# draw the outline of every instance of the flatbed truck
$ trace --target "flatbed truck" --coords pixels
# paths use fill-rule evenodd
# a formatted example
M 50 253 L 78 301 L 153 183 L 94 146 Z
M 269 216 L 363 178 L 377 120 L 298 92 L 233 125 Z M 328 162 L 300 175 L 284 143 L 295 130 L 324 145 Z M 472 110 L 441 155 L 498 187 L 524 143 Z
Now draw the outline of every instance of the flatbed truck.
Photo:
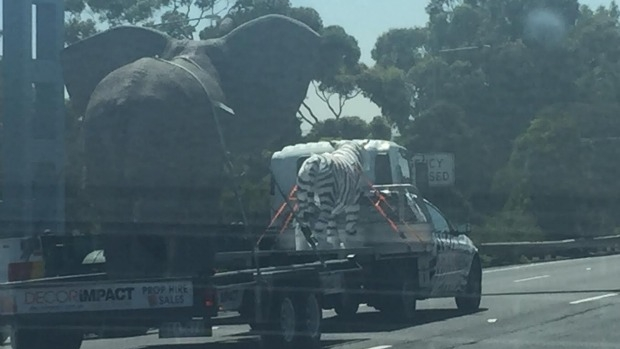
M 319 347 L 323 309 L 334 309 L 339 316 L 353 318 L 360 304 L 369 304 L 392 318 L 407 321 L 415 318 L 416 302 L 427 298 L 455 297 L 457 307 L 464 311 L 475 311 L 480 304 L 482 270 L 477 250 L 464 232 L 451 227 L 447 232 L 438 230 L 445 219 L 436 207 L 421 197 L 408 193 L 423 213 L 423 221 L 412 224 L 400 225 L 400 233 L 383 230 L 390 237 L 368 246 L 322 250 L 276 250 L 267 241 L 275 241 L 279 231 L 275 230 L 267 232 L 261 249 L 238 251 L 221 251 L 216 253 L 213 271 L 209 275 L 178 277 L 153 277 L 117 280 L 105 273 L 105 259 L 101 251 L 93 251 L 84 259 L 84 243 L 77 244 L 78 237 L 39 236 L 40 248 L 48 250 L 54 247 L 54 255 L 74 255 L 71 271 L 67 271 L 67 264 L 43 278 L 8 282 L 0 285 L 0 324 L 6 328 L 11 338 L 11 345 L 16 349 L 79 349 L 85 334 L 100 332 L 102 328 L 138 329 L 158 328 L 160 338 L 197 337 L 213 336 L 212 327 L 230 324 L 248 324 L 268 348 Z M 76 245 L 82 246 L 81 253 L 75 253 Z

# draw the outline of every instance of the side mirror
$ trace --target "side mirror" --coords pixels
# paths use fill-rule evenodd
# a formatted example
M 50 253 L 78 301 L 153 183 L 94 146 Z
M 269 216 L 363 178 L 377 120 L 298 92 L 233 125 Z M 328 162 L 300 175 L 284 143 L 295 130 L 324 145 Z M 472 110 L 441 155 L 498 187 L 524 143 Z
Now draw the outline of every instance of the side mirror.
M 471 232 L 471 224 L 467 223 L 466 224 L 462 224 L 457 226 L 455 230 L 453 232 L 454 235 L 469 235 Z

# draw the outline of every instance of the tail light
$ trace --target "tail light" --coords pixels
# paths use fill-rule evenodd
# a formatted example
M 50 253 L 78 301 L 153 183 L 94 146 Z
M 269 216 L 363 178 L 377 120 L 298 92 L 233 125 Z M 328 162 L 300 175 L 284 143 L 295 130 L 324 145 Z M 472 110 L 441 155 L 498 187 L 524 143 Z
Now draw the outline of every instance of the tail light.
M 8 266 L 8 281 L 21 281 L 35 279 L 44 277 L 44 267 L 42 261 L 35 261 L 31 262 L 22 262 L 10 263 Z
M 209 287 L 205 289 L 204 294 L 204 306 L 208 308 L 215 308 L 217 303 L 217 293 L 216 291 L 213 287 Z

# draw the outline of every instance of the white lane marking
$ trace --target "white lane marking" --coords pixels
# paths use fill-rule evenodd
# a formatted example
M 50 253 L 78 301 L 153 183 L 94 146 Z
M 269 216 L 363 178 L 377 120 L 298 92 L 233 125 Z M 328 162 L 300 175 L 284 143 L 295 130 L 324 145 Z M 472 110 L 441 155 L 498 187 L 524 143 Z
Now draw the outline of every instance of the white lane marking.
M 507 271 L 516 270 L 533 267 L 560 264 L 590 260 L 597 258 L 602 258 L 600 257 L 586 257 L 588 258 L 569 259 L 563 260 L 535 263 L 506 267 L 494 267 L 490 269 L 483 270 L 483 273 L 491 273 Z M 607 259 L 615 259 L 620 258 L 620 256 L 608 256 Z
M 590 271 L 592 269 L 589 267 L 585 269 L 588 271 Z
M 531 277 L 522 279 L 514 280 L 513 282 L 517 283 L 541 279 L 550 277 L 550 275 L 541 275 L 539 276 Z
M 490 273 L 515 270 L 521 269 L 529 265 L 521 265 L 523 266 L 518 266 L 502 268 L 493 269 L 487 270 L 483 270 L 483 273 Z
M 392 347 L 392 345 L 380 345 L 382 346 L 377 346 L 369 348 L 367 349 L 387 349 Z
M 582 299 L 570 302 L 571 305 L 574 305 L 586 302 L 594 301 L 618 295 L 618 293 L 608 293 L 610 294 L 606 294 L 598 296 Z
M 495 318 L 491 318 L 493 319 L 488 319 L 487 322 L 489 323 L 493 323 L 497 322 L 497 319 Z

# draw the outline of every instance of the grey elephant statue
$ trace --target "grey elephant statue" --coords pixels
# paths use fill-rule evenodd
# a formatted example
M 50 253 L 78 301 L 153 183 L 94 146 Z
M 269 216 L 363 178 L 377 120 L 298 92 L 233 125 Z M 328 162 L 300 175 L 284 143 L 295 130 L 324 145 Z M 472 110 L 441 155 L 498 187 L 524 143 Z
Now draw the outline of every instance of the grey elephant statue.
M 226 177 L 223 171 L 225 158 L 220 136 L 225 140 L 231 152 L 247 148 L 265 148 L 271 133 L 278 132 L 277 126 L 296 121 L 296 113 L 304 99 L 310 82 L 315 77 L 321 37 L 301 22 L 279 15 L 269 15 L 245 23 L 221 38 L 208 40 L 176 40 L 158 31 L 136 27 L 116 27 L 69 46 L 61 54 L 65 84 L 75 111 L 84 116 L 83 135 L 85 166 L 84 185 L 94 211 L 102 223 L 108 272 L 121 276 L 167 273 L 196 273 L 199 265 L 210 265 L 215 242 L 206 238 L 205 225 L 219 223 L 218 198 Z M 148 230 L 138 229 L 139 223 L 148 223 Z

